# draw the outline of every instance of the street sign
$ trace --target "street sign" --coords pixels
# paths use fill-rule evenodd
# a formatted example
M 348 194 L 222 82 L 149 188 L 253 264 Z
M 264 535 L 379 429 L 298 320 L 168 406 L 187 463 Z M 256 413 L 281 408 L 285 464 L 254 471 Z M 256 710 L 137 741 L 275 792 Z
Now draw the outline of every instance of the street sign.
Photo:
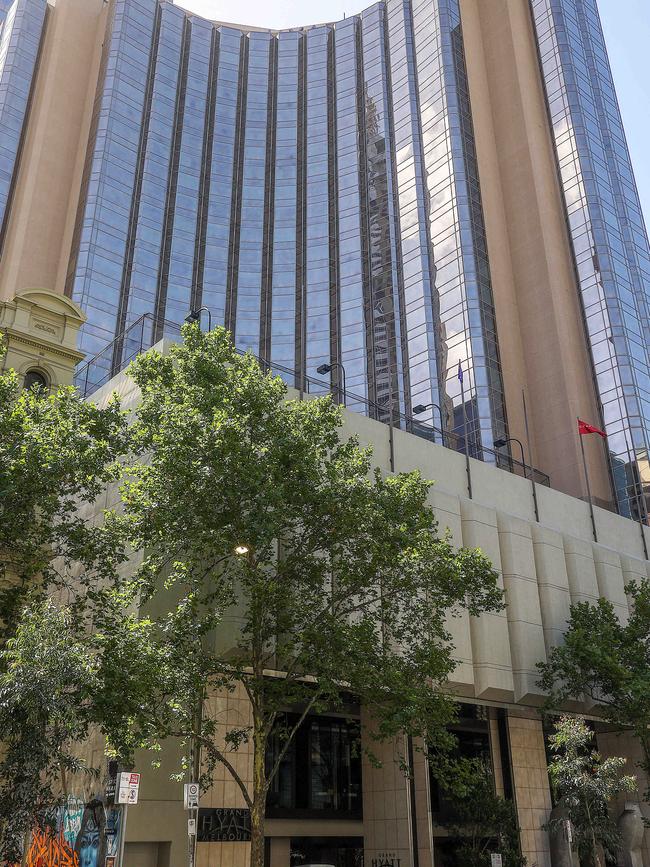
M 188 783 L 184 785 L 184 809 L 197 809 L 199 806 L 199 783 Z
M 196 836 L 196 819 L 192 818 L 188 819 L 188 836 Z
M 498 853 L 491 853 L 491 867 L 503 867 L 502 855 Z
M 140 779 L 140 774 L 127 772 L 118 774 L 118 786 L 116 803 L 121 804 L 134 805 L 138 803 L 138 798 Z

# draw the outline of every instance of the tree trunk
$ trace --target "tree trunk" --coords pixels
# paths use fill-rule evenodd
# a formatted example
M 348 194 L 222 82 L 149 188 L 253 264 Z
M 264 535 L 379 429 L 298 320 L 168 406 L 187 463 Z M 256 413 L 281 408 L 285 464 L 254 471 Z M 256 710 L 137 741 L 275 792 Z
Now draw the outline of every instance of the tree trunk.
M 250 867 L 264 867 L 265 855 L 265 817 L 267 786 L 265 761 L 266 745 L 266 740 L 260 726 L 254 724 L 254 756 L 253 779 L 253 805 L 251 811 L 251 848 Z
M 23 848 L 23 852 L 21 860 L 21 867 L 26 867 L 28 860 L 29 852 L 31 845 L 32 833 L 31 829 L 26 832 L 24 839 Z

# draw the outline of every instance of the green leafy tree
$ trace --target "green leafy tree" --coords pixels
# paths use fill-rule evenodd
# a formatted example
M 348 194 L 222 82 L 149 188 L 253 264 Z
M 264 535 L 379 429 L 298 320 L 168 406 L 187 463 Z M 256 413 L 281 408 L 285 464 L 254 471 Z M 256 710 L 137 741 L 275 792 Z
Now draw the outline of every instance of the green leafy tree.
M 620 835 L 608 811 L 609 804 L 619 793 L 637 790 L 635 777 L 621 775 L 627 760 L 620 757 L 603 758 L 593 748 L 594 734 L 580 718 L 564 716 L 555 723 L 555 731 L 549 738 L 549 745 L 554 757 L 548 767 L 550 779 L 558 805 L 573 825 L 574 846 L 584 867 L 605 867 L 600 863 L 599 848 L 603 849 L 607 857 L 615 860 L 620 843 Z M 553 825 L 549 825 L 548 830 L 557 830 Z
M 92 716 L 91 707 L 96 681 L 93 662 L 86 642 L 80 640 L 70 611 L 58 608 L 50 601 L 39 601 L 24 610 L 14 633 L 0 653 L 0 730 L 2 738 L 0 757 L 0 863 L 16 863 L 28 848 L 32 828 L 44 827 L 53 819 L 55 809 L 67 795 L 70 776 L 87 769 L 74 749 L 87 737 Z
M 491 867 L 491 853 L 501 853 L 504 867 L 526 867 L 527 859 L 521 855 L 519 843 L 519 827 L 515 805 L 510 801 L 496 794 L 493 775 L 483 762 L 470 761 L 463 775 L 470 778 L 464 790 L 451 793 L 449 817 L 441 822 L 458 841 L 454 851 L 453 862 L 456 867 Z
M 94 663 L 91 637 L 95 615 L 102 610 L 103 593 L 119 585 L 119 566 L 126 558 L 116 522 L 101 525 L 85 518 L 84 509 L 94 510 L 98 498 L 120 475 L 118 460 L 129 446 L 126 420 L 115 400 L 103 410 L 81 400 L 73 388 L 63 387 L 49 393 L 41 389 L 21 390 L 15 371 L 0 373 L 0 827 L 0 860 L 19 850 L 33 826 L 44 822 L 58 803 L 68 777 L 81 767 L 73 757 L 72 743 L 86 736 L 91 719 L 92 693 L 101 687 L 103 708 L 121 697 L 90 676 Z M 55 608 L 50 599 L 57 598 L 61 608 Z M 119 612 L 111 596 L 113 615 Z
M 444 617 L 466 610 L 473 615 L 503 607 L 495 571 L 479 550 L 455 550 L 447 537 L 439 538 L 428 498 L 430 486 L 416 471 L 386 478 L 372 467 L 371 453 L 354 439 L 340 439 L 341 412 L 329 399 L 289 400 L 283 380 L 265 373 L 251 355 L 238 355 L 223 328 L 204 335 L 195 325 L 184 327 L 184 344 L 173 347 L 168 357 L 153 351 L 138 358 L 129 371 L 143 393 L 133 434 L 138 460 L 123 491 L 124 520 L 132 546 L 146 554 L 135 578 L 134 591 L 142 616 L 117 634 L 106 622 L 103 678 L 123 681 L 131 730 L 128 746 L 178 735 L 201 750 L 206 787 L 216 761 L 224 764 L 237 784 L 252 816 L 252 866 L 263 864 L 265 806 L 268 790 L 301 722 L 310 714 L 343 707 L 343 690 L 354 694 L 374 718 L 374 737 L 385 740 L 400 732 L 424 737 L 428 743 L 443 742 L 454 709 L 443 688 L 455 665 Z M 210 696 L 242 688 L 251 702 L 252 724 L 226 728 L 225 742 L 218 738 L 220 715 Z M 245 747 L 254 754 L 252 783 L 245 778 L 237 752 Z M 279 745 L 269 768 L 265 762 L 271 738 Z M 287 708 L 299 708 L 296 725 L 285 723 Z
M 11 635 L 28 594 L 33 599 L 38 589 L 43 598 L 54 591 L 73 590 L 79 613 L 101 583 L 112 580 L 123 557 L 120 540 L 113 527 L 93 525 L 85 520 L 79 508 L 92 503 L 119 474 L 117 460 L 127 449 L 126 421 L 116 400 L 103 410 L 81 400 L 74 388 L 62 387 L 50 395 L 38 388 L 22 390 L 14 370 L 0 374 L 0 646 Z
M 541 675 L 540 685 L 549 693 L 548 706 L 559 710 L 569 699 L 582 700 L 585 695 L 598 706 L 598 713 L 615 727 L 631 729 L 639 742 L 643 757 L 641 766 L 650 779 L 650 730 L 647 725 L 650 718 L 650 581 L 644 580 L 627 586 L 626 591 L 631 602 L 631 614 L 626 624 L 621 623 L 611 602 L 602 598 L 595 603 L 582 602 L 572 606 L 563 645 L 553 649 L 547 662 L 538 665 Z

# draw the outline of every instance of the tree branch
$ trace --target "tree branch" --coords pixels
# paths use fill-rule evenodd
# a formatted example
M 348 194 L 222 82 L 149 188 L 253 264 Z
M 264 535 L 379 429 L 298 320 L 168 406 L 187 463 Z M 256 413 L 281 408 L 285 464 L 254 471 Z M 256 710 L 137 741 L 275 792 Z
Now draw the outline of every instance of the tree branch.
M 236 770 L 223 751 L 222 752 L 211 740 L 208 745 L 208 749 L 211 750 L 221 764 L 228 770 L 232 777 L 239 787 L 242 793 L 247 806 L 251 811 L 253 808 L 253 802 L 248 792 L 246 785 Z
M 307 704 L 299 719 L 291 730 L 282 748 L 279 753 L 277 758 L 271 771 L 267 777 L 267 784 L 271 783 L 277 773 L 284 758 L 298 730 L 303 723 L 316 702 L 320 697 L 320 693 L 316 692 Z

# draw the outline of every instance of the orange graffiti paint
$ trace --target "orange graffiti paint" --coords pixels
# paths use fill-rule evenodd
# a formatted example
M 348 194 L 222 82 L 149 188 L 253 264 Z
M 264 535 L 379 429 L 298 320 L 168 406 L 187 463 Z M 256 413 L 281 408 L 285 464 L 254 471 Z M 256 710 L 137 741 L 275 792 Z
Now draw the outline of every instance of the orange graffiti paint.
M 26 861 L 26 867 L 79 867 L 78 857 L 65 839 L 62 830 L 56 835 L 50 830 L 44 830 L 36 829 L 32 834 L 31 842 Z

